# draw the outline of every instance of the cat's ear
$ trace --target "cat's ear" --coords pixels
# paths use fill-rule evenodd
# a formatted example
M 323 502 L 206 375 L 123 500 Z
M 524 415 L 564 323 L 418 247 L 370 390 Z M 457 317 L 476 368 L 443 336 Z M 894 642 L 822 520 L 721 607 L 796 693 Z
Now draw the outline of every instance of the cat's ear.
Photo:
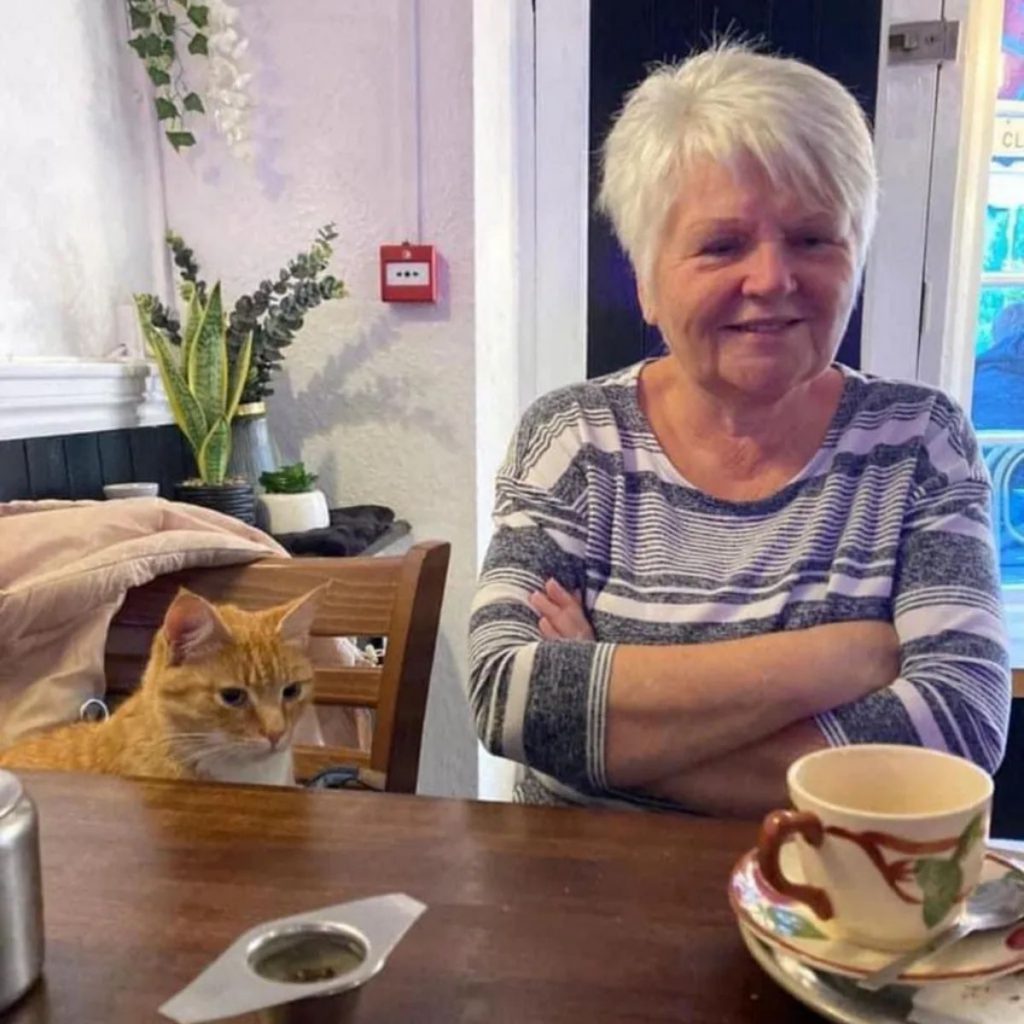
M 326 582 L 283 608 L 276 631 L 282 640 L 303 647 L 307 645 L 320 600 L 330 587 L 330 582 Z
M 230 633 L 213 605 L 199 596 L 182 587 L 166 612 L 162 628 L 168 647 L 170 665 L 179 665 L 211 654 L 231 641 Z

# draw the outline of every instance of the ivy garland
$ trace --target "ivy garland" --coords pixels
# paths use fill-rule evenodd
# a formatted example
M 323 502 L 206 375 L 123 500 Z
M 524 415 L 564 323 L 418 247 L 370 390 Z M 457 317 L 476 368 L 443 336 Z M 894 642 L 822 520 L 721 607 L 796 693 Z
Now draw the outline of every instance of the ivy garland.
M 195 56 L 209 57 L 207 28 L 209 21 L 209 5 L 188 0 L 126 0 L 127 9 L 132 36 L 127 43 L 143 62 L 154 89 L 157 116 L 171 145 L 176 151 L 195 145 L 195 135 L 188 128 L 187 118 L 191 114 L 204 114 L 206 109 L 200 94 L 188 88 L 179 54 L 178 46 L 186 42 L 188 52 Z

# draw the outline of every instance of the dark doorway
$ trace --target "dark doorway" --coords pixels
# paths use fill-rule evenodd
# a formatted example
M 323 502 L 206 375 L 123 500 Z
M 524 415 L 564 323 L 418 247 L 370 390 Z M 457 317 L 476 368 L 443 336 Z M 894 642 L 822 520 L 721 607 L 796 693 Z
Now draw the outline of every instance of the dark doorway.
M 591 211 L 598 186 L 597 154 L 625 92 L 642 78 L 650 63 L 678 59 L 723 31 L 766 38 L 770 50 L 803 59 L 836 77 L 854 93 L 871 119 L 875 110 L 882 0 L 618 0 L 591 0 L 590 87 Z M 605 220 L 591 214 L 589 226 L 588 319 L 588 376 L 599 376 L 662 350 L 658 332 L 644 324 L 636 297 L 632 272 Z M 860 306 L 859 302 L 839 352 L 839 360 L 857 368 L 860 361 Z

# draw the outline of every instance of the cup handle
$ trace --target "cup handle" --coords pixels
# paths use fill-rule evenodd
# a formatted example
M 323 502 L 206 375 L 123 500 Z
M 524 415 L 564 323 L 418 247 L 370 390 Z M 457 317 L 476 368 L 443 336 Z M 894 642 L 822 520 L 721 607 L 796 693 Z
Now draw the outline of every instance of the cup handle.
M 780 894 L 806 905 L 822 920 L 830 920 L 834 915 L 832 903 L 827 893 L 823 889 L 789 881 L 783 874 L 780 864 L 780 854 L 782 846 L 793 834 L 800 834 L 811 846 L 820 847 L 824 838 L 824 830 L 820 819 L 812 813 L 787 810 L 777 810 L 769 813 L 763 821 L 758 840 L 756 858 L 761 873 L 766 882 Z

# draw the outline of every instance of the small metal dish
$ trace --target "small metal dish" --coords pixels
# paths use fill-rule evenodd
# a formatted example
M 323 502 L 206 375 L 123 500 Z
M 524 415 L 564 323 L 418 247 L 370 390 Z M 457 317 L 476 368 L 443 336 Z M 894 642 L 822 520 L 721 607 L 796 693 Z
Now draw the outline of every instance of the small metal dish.
M 348 929 L 334 925 L 313 925 L 268 932 L 254 942 L 248 954 L 249 967 L 260 977 L 285 984 L 307 984 L 319 982 L 337 982 L 340 986 L 366 961 L 369 951 L 362 937 Z M 348 1019 L 353 1011 L 362 988 L 361 984 L 357 987 L 345 987 L 333 990 L 333 994 L 302 999 L 261 1011 L 257 1016 L 261 1024 L 334 1024 Z
M 254 1013 L 262 1024 L 343 1024 L 350 1019 L 363 985 L 383 968 L 388 955 L 426 908 L 423 904 L 403 894 L 392 894 L 339 905 L 258 925 L 241 936 L 191 983 L 160 1007 L 161 1014 L 181 1024 L 191 1024 Z

